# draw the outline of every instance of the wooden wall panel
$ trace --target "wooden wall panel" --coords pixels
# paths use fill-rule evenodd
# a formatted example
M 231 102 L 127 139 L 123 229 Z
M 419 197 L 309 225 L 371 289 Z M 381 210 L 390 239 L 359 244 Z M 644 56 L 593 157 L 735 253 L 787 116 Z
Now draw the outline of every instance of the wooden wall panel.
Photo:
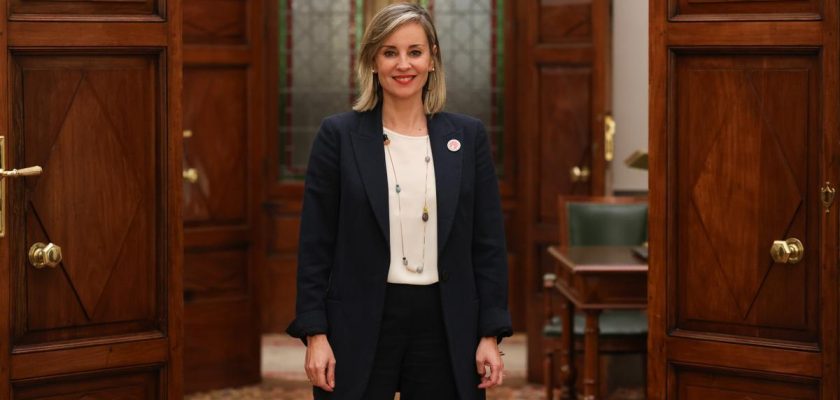
M 539 32 L 539 43 L 547 44 L 564 43 L 590 43 L 592 39 L 592 19 L 591 4 L 586 1 L 573 1 L 560 2 L 543 0 L 540 7 L 538 28 Z
M 10 20 L 66 20 L 73 17 L 91 19 L 95 18 L 100 21 L 109 20 L 121 20 L 132 19 L 159 20 L 165 16 L 159 11 L 165 9 L 165 0 L 33 0 L 10 0 L 8 4 L 10 11 Z
M 820 141 L 818 126 L 820 73 L 819 58 L 813 54 L 788 55 L 784 54 L 762 55 L 689 54 L 677 56 L 674 79 L 676 111 L 680 116 L 674 140 L 678 148 L 677 171 L 671 184 L 679 188 L 677 202 L 679 209 L 675 233 L 678 239 L 677 261 L 673 264 L 677 310 L 676 329 L 781 340 L 816 342 L 820 320 L 817 307 L 819 288 L 819 219 L 823 214 L 815 207 L 802 207 L 803 203 L 818 204 L 817 191 L 806 189 L 820 186 L 817 165 L 806 160 L 815 159 Z M 795 265 L 774 263 L 768 250 L 773 240 L 795 237 L 810 245 L 806 259 Z
M 737 400 L 750 399 L 754 400 L 811 399 L 815 400 L 820 398 L 818 385 L 813 381 L 799 379 L 795 380 L 769 375 L 755 375 L 745 371 L 739 371 L 689 368 L 685 369 L 675 368 L 676 383 L 673 390 L 675 394 L 668 397 L 678 400 Z
M 189 44 L 211 44 L 215 45 L 226 44 L 248 44 L 248 0 L 184 0 L 184 43 Z
M 798 20 L 819 19 L 822 13 L 824 0 L 668 0 L 671 17 L 678 20 L 708 20 L 712 21 L 721 20 Z
M 159 308 L 167 286 L 162 280 L 163 269 L 154 258 L 157 242 L 154 232 L 159 223 L 155 184 L 157 177 L 158 110 L 154 106 L 160 93 L 157 55 L 92 56 L 18 54 L 13 59 L 15 71 L 16 126 L 24 135 L 24 142 L 17 147 L 24 165 L 42 165 L 45 171 L 39 176 L 27 179 L 24 187 L 12 185 L 10 191 L 28 200 L 25 223 L 26 243 L 54 243 L 62 248 L 64 256 L 59 267 L 36 270 L 30 266 L 23 240 L 15 251 L 17 284 L 12 295 L 19 307 L 13 326 L 17 344 L 33 344 L 48 341 L 77 339 L 161 329 Z M 91 186 L 101 189 L 96 191 L 79 190 Z M 41 301 L 46 294 L 57 301 Z
M 160 371 L 155 369 L 146 369 L 148 370 L 118 372 L 105 375 L 87 376 L 86 375 L 35 379 L 16 382 L 13 387 L 12 400 L 68 400 L 113 399 L 154 400 L 162 398 L 162 391 L 159 383 L 160 379 Z

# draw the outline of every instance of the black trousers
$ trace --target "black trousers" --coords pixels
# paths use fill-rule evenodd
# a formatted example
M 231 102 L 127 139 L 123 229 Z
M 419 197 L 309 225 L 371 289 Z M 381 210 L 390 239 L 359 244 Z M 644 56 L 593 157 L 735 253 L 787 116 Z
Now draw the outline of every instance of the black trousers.
M 395 284 L 388 283 L 382 322 L 374 363 L 368 385 L 363 400 L 393 400 L 396 392 L 400 392 L 400 400 L 458 400 L 445 331 L 438 284 L 424 286 Z

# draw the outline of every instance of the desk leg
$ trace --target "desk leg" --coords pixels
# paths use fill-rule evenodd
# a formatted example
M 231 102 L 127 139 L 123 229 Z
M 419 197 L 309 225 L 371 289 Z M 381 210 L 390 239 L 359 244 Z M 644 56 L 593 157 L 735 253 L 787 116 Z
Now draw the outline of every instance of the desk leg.
M 597 400 L 599 397 L 598 391 L 599 387 L 598 381 L 599 369 L 599 318 L 600 310 L 586 310 L 586 319 L 584 345 L 584 400 Z
M 562 334 L 561 339 L 560 362 L 562 398 L 575 400 L 576 398 L 574 364 L 574 328 L 573 324 L 574 318 L 574 306 L 572 302 L 564 299 L 563 306 L 561 312 Z

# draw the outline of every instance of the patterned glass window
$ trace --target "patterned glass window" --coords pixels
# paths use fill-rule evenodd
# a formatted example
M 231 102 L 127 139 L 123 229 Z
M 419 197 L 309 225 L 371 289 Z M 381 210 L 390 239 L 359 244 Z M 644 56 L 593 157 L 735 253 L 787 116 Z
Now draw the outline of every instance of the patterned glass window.
M 356 95 L 354 80 L 354 57 L 363 32 L 365 0 L 279 0 L 279 96 L 280 178 L 284 180 L 299 180 L 303 178 L 312 142 L 322 119 L 328 115 L 349 110 Z M 503 0 L 420 0 L 433 14 L 440 35 L 444 58 L 447 67 L 448 97 L 446 110 L 472 115 L 484 121 L 493 140 L 497 171 L 502 174 L 502 145 L 504 71 L 503 58 Z
M 447 101 L 446 110 L 471 115 L 483 121 L 492 139 L 497 175 L 502 176 L 502 153 L 504 75 L 503 32 L 503 0 L 427 0 L 427 6 L 433 14 L 446 66 L 447 80 Z

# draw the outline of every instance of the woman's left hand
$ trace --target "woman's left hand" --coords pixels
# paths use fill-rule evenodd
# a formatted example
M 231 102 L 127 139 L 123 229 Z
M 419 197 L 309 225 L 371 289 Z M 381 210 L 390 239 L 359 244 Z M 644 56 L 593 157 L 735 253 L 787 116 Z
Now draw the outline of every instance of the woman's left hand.
M 482 389 L 490 388 L 497 385 L 501 385 L 503 381 L 504 373 L 503 375 L 504 366 L 501 358 L 501 354 L 498 348 L 496 337 L 483 337 L 479 343 L 476 353 L 476 365 L 478 374 L 481 375 L 481 382 L 478 387 Z M 486 367 L 490 367 L 490 373 L 488 377 Z

